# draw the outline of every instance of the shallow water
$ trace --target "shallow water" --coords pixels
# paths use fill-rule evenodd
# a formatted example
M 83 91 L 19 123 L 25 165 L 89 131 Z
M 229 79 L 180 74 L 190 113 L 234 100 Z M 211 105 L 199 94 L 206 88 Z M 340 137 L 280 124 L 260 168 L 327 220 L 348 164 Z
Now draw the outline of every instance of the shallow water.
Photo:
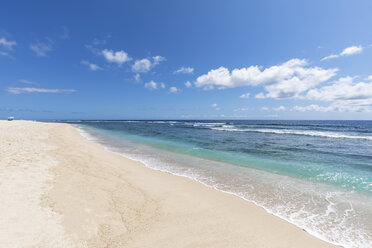
M 236 195 L 263 207 L 268 211 L 304 229 L 310 233 L 327 241 L 347 247 L 372 247 L 372 152 L 372 122 L 368 121 L 82 121 L 76 122 L 86 136 L 94 141 L 102 144 L 110 150 L 142 162 L 152 168 L 191 178 L 214 188 Z

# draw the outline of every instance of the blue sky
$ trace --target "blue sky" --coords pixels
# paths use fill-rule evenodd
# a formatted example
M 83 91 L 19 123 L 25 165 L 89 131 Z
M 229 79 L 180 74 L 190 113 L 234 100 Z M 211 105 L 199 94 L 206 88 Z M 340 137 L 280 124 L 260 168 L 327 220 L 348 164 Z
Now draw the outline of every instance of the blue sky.
M 2 1 L 0 11 L 0 120 L 12 115 L 19 119 L 372 119 L 372 1 L 210 1 Z

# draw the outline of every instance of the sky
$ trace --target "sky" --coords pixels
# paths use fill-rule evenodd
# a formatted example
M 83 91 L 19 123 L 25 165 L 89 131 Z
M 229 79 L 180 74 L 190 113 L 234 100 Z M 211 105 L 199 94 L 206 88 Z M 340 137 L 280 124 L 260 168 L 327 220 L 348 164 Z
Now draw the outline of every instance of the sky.
M 12 115 L 19 119 L 46 120 L 107 119 L 329 119 L 353 119 L 372 120 L 372 1 L 366 0 L 293 1 L 261 0 L 253 1 L 221 0 L 157 1 L 5 1 L 0 2 L 0 120 Z

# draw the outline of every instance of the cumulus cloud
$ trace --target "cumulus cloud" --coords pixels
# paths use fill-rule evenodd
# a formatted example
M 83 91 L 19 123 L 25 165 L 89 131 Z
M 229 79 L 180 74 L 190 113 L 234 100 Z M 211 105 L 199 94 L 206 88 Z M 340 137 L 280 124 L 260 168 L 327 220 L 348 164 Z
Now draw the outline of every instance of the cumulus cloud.
M 192 74 L 194 72 L 194 68 L 189 67 L 185 67 L 183 66 L 177 70 L 172 73 L 177 74 Z
M 309 100 L 313 100 L 325 102 L 330 102 L 331 104 L 327 106 L 321 106 L 316 104 L 312 104 L 307 106 L 295 106 L 292 110 L 304 112 L 307 111 L 330 112 L 334 111 L 343 112 L 372 112 L 372 81 L 366 82 L 356 81 L 356 79 L 351 77 L 343 77 L 335 81 L 330 84 L 317 89 L 309 90 L 305 97 L 305 98 Z
M 117 51 L 110 50 L 106 49 L 104 49 L 103 51 L 102 49 L 102 54 L 107 61 L 111 63 L 115 63 L 119 65 L 120 66 L 124 63 L 130 61 L 131 59 L 128 54 L 124 51 L 123 50 Z
M 76 92 L 76 90 L 70 89 L 54 89 L 36 88 L 27 88 L 29 87 L 23 88 L 9 87 L 8 90 L 9 93 L 14 94 L 33 93 L 71 93 Z
M 188 82 L 185 82 L 185 87 L 189 88 L 193 86 L 192 85 L 190 81 L 186 81 Z
M 50 40 L 47 42 L 43 42 L 37 41 L 34 43 L 30 44 L 30 47 L 29 47 L 32 51 L 36 53 L 37 56 L 42 57 L 46 57 L 48 52 L 49 52 L 53 49 L 52 45 L 52 41 Z
M 99 66 L 95 64 L 89 62 L 85 60 L 81 61 L 81 64 L 88 66 L 89 69 L 93 71 L 101 70 L 103 69 Z
M 322 61 L 331 59 L 340 57 L 341 56 L 346 56 L 361 53 L 363 51 L 363 47 L 361 46 L 352 46 L 345 48 L 341 53 L 337 54 L 332 54 L 321 59 Z
M 175 87 L 170 87 L 169 90 L 170 93 L 179 93 L 180 91 L 181 90 Z
M 151 62 L 150 60 L 145 58 L 146 59 L 136 60 L 132 67 L 133 72 L 140 73 L 144 73 L 150 71 L 151 67 Z
M 153 57 L 152 58 L 152 62 L 150 59 L 146 58 L 140 60 L 136 60 L 134 64 L 132 66 L 132 71 L 136 73 L 145 73 L 149 71 L 161 62 L 166 60 L 164 57 L 160 56 L 155 56 Z
M 10 41 L 3 37 L 1 38 L 0 39 L 0 46 L 8 50 L 13 50 L 13 46 L 17 45 L 16 44 L 16 41 Z
M 145 83 L 144 87 L 147 89 L 153 90 L 157 89 L 157 83 L 153 81 L 149 81 L 151 82 Z
M 161 62 L 166 60 L 166 58 L 161 56 L 156 56 L 152 57 L 153 59 L 153 65 L 157 65 Z
M 340 100 L 351 101 L 371 99 L 372 101 L 372 82 L 354 82 L 354 79 L 351 77 L 343 77 L 334 82 L 330 85 L 325 86 L 318 89 L 312 89 L 307 93 L 306 98 L 313 100 L 328 101 L 336 101 Z
M 249 86 L 255 86 L 262 85 L 267 92 L 266 94 L 262 93 L 258 94 L 255 98 L 283 98 L 298 97 L 300 93 L 304 92 L 329 79 L 335 75 L 338 69 L 325 69 L 318 67 L 309 67 L 307 61 L 303 59 L 292 59 L 282 64 L 269 67 L 265 69 L 261 70 L 259 66 L 251 66 L 247 68 L 235 69 L 230 72 L 227 68 L 223 67 L 209 71 L 208 73 L 197 78 L 195 84 L 196 87 L 202 87 L 207 90 L 216 88 L 221 89 Z
M 152 80 L 150 82 L 146 83 L 145 83 L 144 87 L 147 89 L 151 90 L 155 90 L 159 88 L 164 88 L 166 87 L 164 83 L 160 82 L 161 83 L 157 83 Z
M 246 98 L 246 99 L 250 97 L 250 93 L 247 93 L 243 94 L 239 97 L 242 98 Z

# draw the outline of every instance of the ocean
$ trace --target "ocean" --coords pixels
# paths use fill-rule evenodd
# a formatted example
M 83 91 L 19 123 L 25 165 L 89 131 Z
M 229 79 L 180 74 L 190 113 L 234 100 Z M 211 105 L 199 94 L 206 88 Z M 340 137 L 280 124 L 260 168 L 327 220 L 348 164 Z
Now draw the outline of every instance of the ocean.
M 103 121 L 77 121 L 69 122 L 77 126 L 83 135 L 92 141 L 100 143 L 107 149 L 143 163 L 150 168 L 190 178 L 218 190 L 235 195 L 262 207 L 267 211 L 305 230 L 316 237 L 332 243 L 346 247 L 372 247 L 372 121 L 289 121 L 231 120 L 203 121 L 197 120 L 177 121 Z

